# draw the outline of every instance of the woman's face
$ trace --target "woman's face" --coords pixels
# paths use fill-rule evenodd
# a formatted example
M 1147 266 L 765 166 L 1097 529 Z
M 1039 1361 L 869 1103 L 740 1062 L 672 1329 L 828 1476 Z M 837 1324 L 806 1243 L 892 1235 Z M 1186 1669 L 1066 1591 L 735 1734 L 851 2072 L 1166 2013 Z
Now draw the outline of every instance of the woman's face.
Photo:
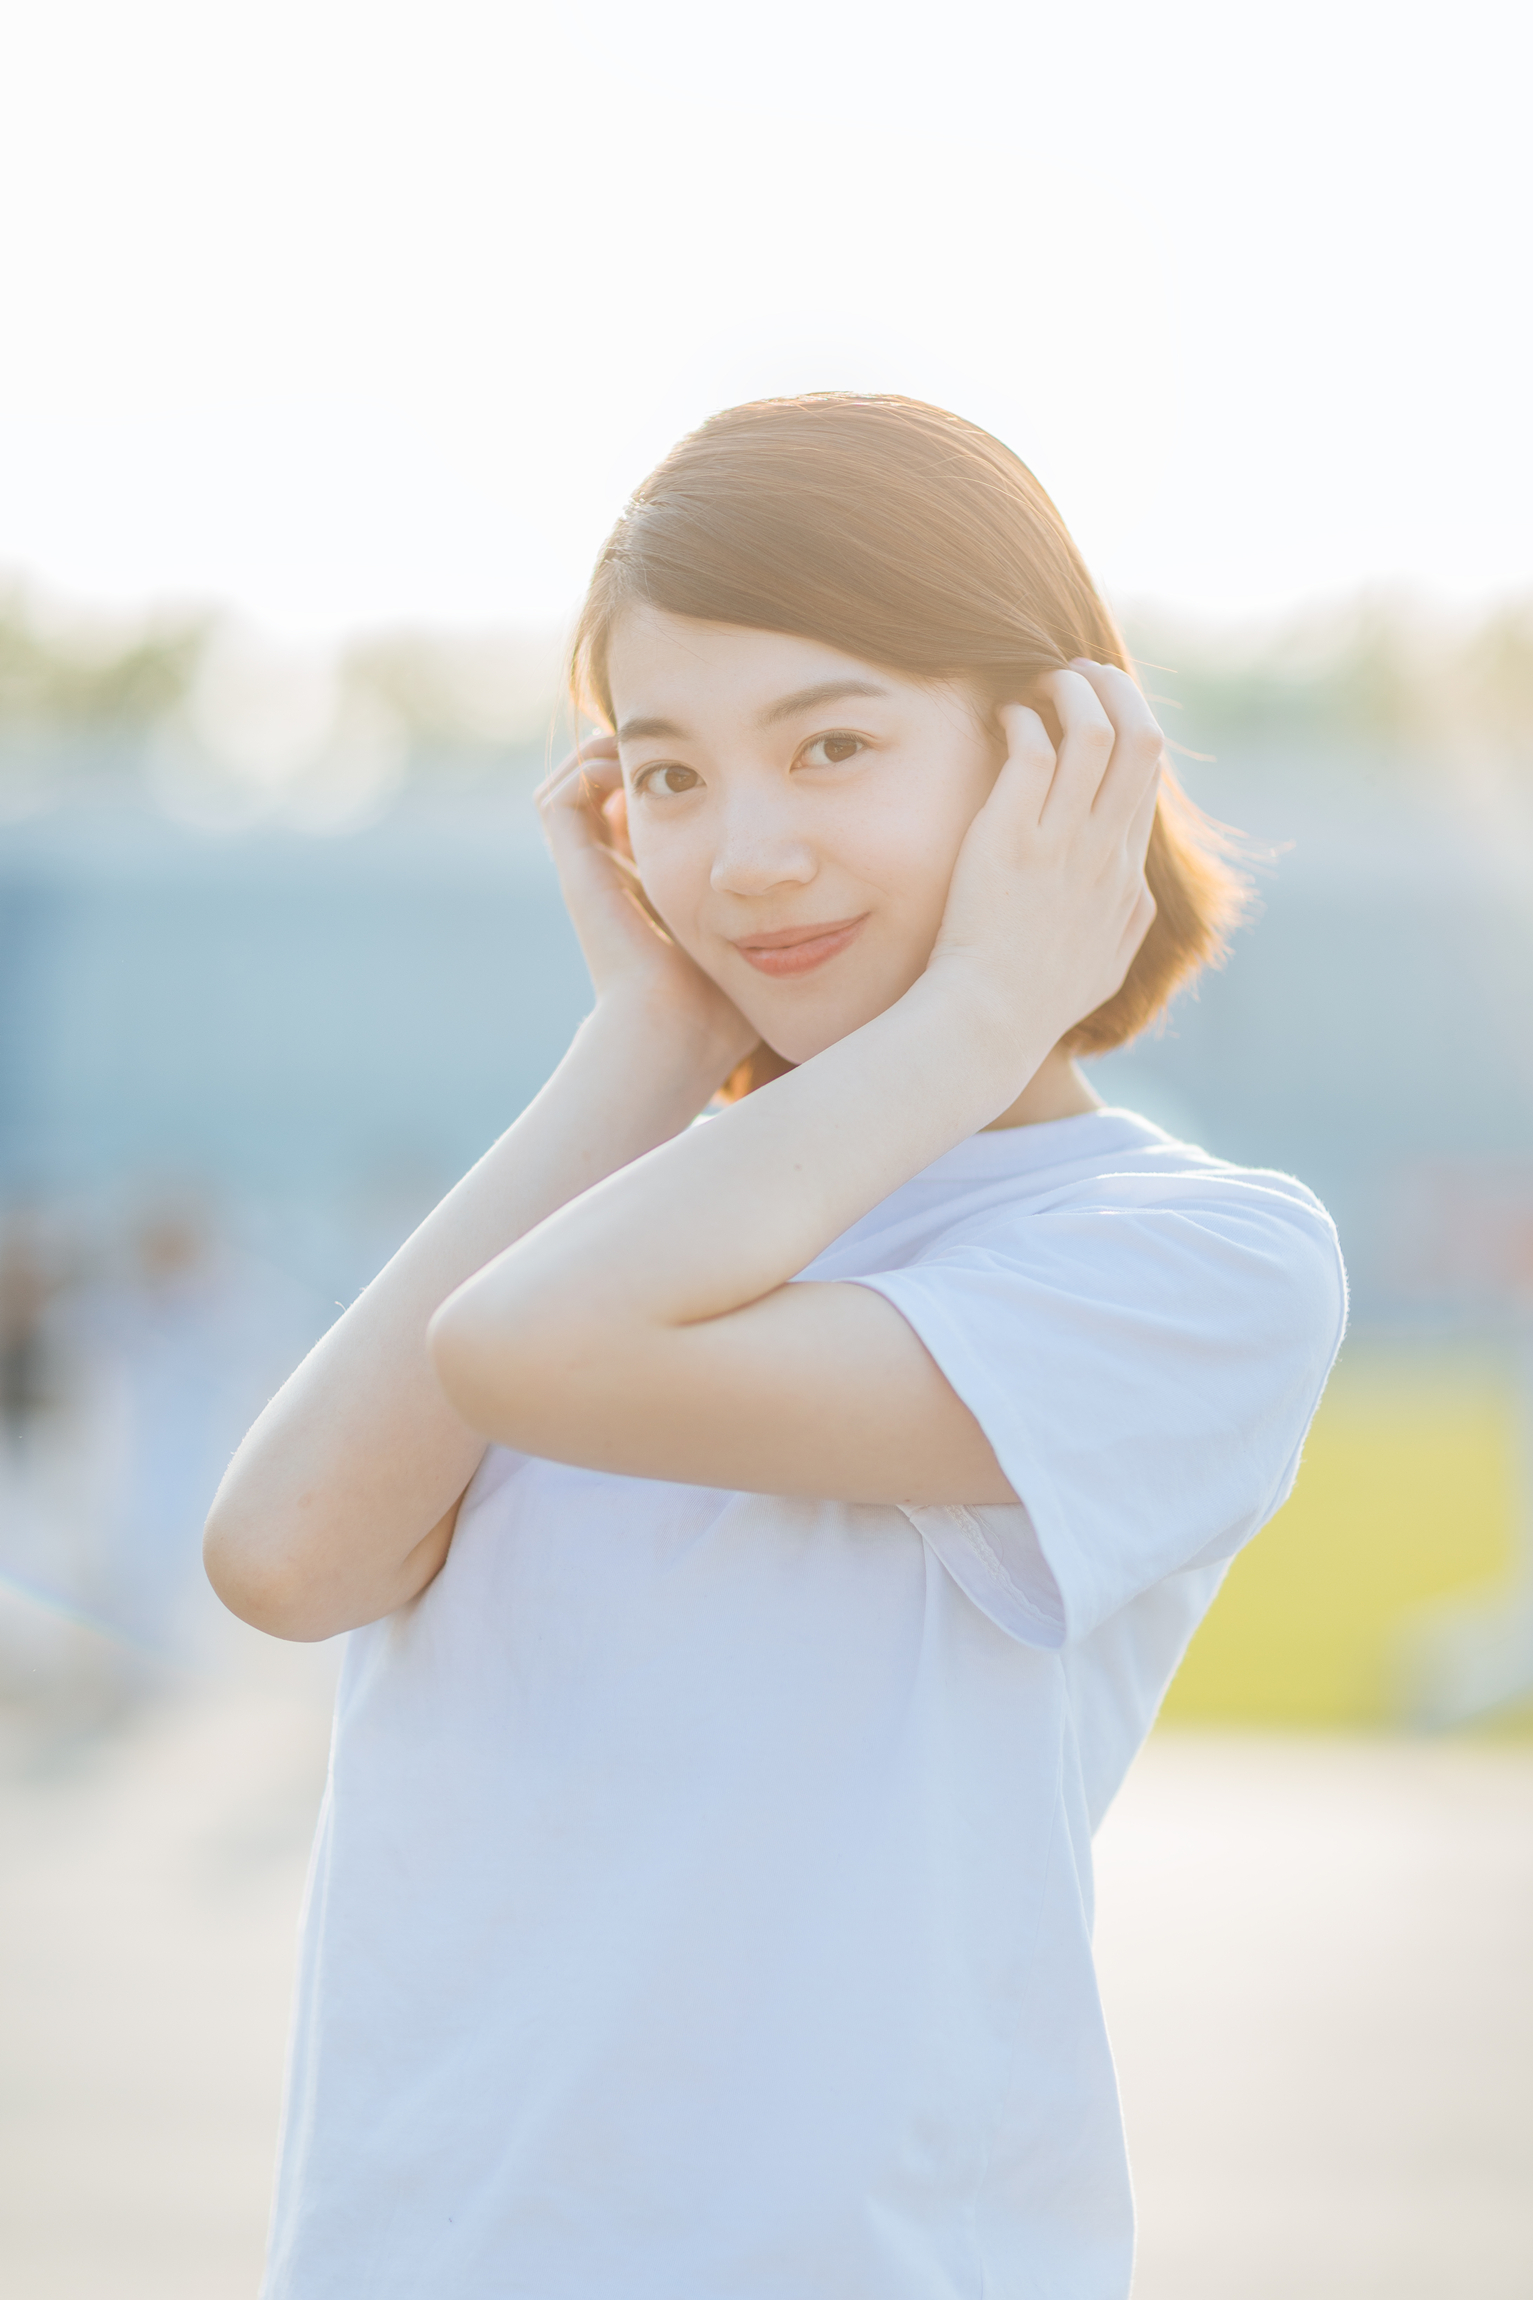
M 698 621 L 640 607 L 623 614 L 613 631 L 608 659 L 633 854 L 645 892 L 677 943 L 730 997 L 767 1043 L 791 1062 L 805 1060 L 888 1008 L 920 977 L 934 946 L 959 845 L 999 772 L 1001 750 L 964 688 L 919 684 L 807 639 Z

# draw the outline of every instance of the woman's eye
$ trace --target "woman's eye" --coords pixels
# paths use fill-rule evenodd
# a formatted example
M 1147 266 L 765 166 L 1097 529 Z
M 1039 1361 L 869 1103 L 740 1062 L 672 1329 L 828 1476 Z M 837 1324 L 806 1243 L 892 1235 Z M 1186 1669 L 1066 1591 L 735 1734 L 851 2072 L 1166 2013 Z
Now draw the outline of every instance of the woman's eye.
M 700 785 L 701 779 L 694 770 L 680 764 L 672 763 L 645 770 L 636 780 L 637 788 L 642 792 L 657 790 L 672 795 L 680 795 Z
M 849 733 L 835 733 L 817 738 L 807 746 L 803 755 L 806 763 L 813 765 L 842 763 L 865 747 L 864 739 Z

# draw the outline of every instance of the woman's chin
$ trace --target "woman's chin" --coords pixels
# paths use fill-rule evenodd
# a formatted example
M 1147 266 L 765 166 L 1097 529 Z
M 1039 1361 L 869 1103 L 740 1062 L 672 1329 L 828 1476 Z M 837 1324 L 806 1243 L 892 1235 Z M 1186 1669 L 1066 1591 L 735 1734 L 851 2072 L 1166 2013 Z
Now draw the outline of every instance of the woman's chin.
M 812 1014 L 802 1011 L 796 1013 L 764 1012 L 761 1002 L 746 1018 L 759 1030 L 763 1042 L 785 1061 L 796 1066 L 812 1059 L 872 1020 L 896 1001 L 898 993 L 882 1001 L 846 1003 Z

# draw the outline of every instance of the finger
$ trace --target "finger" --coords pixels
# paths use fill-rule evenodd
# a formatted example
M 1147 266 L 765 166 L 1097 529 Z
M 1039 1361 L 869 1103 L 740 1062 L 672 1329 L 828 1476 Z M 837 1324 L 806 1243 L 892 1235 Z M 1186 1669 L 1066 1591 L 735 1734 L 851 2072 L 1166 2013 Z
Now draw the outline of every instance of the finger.
M 609 834 L 605 808 L 615 792 L 621 789 L 621 778 L 615 763 L 581 760 L 572 764 L 560 781 L 547 785 L 540 796 L 539 811 L 547 825 L 557 816 L 582 825 L 587 834 L 605 840 Z
M 627 849 L 626 822 L 615 824 L 610 810 L 621 801 L 622 780 L 613 737 L 594 737 L 567 755 L 540 787 L 536 795 L 545 836 L 562 868 L 573 867 L 579 851 L 599 852 L 607 863 L 616 862 L 625 875 L 632 875 L 633 865 Z
M 540 815 L 545 838 L 567 892 L 573 887 L 585 887 L 593 893 L 616 884 L 631 893 L 639 888 L 638 873 L 625 835 L 619 835 L 603 807 L 577 798 L 568 803 L 557 800 L 545 804 Z M 569 779 L 578 788 L 578 774 Z
M 541 787 L 545 788 L 560 781 L 584 761 L 602 756 L 615 758 L 617 754 L 616 739 L 609 735 L 591 735 L 573 747 L 545 777 Z
M 1141 689 L 1126 671 L 1080 658 L 1069 667 L 1089 683 L 1115 730 L 1113 753 L 1093 804 L 1097 810 L 1121 805 L 1135 809 L 1145 789 L 1156 782 L 1164 749 L 1164 736 Z
M 1119 947 L 1123 976 L 1126 977 L 1157 915 L 1157 906 L 1154 898 L 1146 885 L 1142 890 L 1129 917 Z
M 1160 793 L 1160 772 L 1158 764 L 1129 822 L 1126 840 L 1127 853 L 1142 869 L 1153 829 Z
M 1044 685 L 1062 726 L 1058 762 L 1042 817 L 1045 826 L 1063 828 L 1088 816 L 1112 758 L 1115 739 L 1114 727 L 1092 684 L 1075 669 L 1065 669 L 1050 674 Z
M 1039 821 L 1056 771 L 1056 754 L 1041 716 L 1028 706 L 1013 703 L 1002 705 L 997 713 L 1007 740 L 1007 757 L 997 784 L 1005 778 L 1008 797 L 1014 796 L 1031 824 Z
M 535 796 L 540 806 L 562 797 L 567 804 L 569 796 L 576 788 L 596 782 L 612 788 L 617 778 L 617 746 L 614 736 L 593 736 L 569 752 L 538 786 Z

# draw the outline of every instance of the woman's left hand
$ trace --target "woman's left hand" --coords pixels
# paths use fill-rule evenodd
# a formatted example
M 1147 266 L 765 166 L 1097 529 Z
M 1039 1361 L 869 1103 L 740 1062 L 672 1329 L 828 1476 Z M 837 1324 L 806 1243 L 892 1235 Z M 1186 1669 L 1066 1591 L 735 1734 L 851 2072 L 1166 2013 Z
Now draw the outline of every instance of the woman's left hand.
M 1157 798 L 1165 739 L 1136 684 L 1121 670 L 1081 660 L 1049 676 L 1044 689 L 1062 728 L 1057 751 L 1038 712 L 1017 703 L 999 713 L 1010 744 L 1006 761 L 960 850 L 928 976 L 963 981 L 987 1003 L 1002 1031 L 1035 1066 L 1039 1022 L 1053 1043 L 1118 991 L 1156 913 L 1144 866 Z

